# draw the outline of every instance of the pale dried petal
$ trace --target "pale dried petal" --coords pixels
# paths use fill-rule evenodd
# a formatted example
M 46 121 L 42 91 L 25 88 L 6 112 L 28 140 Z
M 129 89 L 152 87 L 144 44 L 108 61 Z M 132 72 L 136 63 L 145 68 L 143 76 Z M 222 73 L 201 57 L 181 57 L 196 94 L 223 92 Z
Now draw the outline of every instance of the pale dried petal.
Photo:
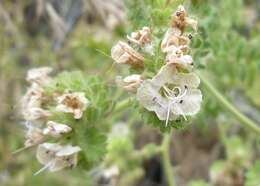
M 147 44 L 150 44 L 152 41 L 152 36 L 151 29 L 148 27 L 143 27 L 142 29 L 135 32 L 132 32 L 130 36 L 127 36 L 127 39 L 132 42 L 143 47 L 144 46 Z
M 44 119 L 49 118 L 47 117 L 51 116 L 51 112 L 48 111 L 41 108 L 35 107 L 31 107 L 33 108 L 28 108 L 24 110 L 23 111 L 22 113 L 25 119 L 25 120 L 30 121 Z
M 31 83 L 36 83 L 42 86 L 43 84 L 43 86 L 48 84 L 49 82 L 50 84 L 51 79 L 48 75 L 51 73 L 52 69 L 53 68 L 47 67 L 41 67 L 39 68 L 34 68 L 29 70 L 27 74 L 26 80 Z
M 43 134 L 41 129 L 31 126 L 29 126 L 26 135 L 25 147 L 29 147 L 39 144 L 43 142 L 45 138 Z
M 73 113 L 75 119 L 79 119 L 82 117 L 83 113 L 87 108 L 90 104 L 90 101 L 86 98 L 84 93 L 82 92 L 76 92 L 72 93 L 66 93 L 61 96 L 57 98 L 58 102 L 57 108 L 56 106 L 57 111 L 68 113 Z
M 62 148 L 62 146 L 58 144 L 54 143 L 42 143 L 44 144 L 40 144 L 37 149 L 36 157 L 39 162 L 44 165 L 45 165 L 54 160 L 57 152 Z
M 128 76 L 123 79 L 119 76 L 117 76 L 116 81 L 116 82 L 118 85 L 118 86 L 122 87 L 126 90 L 133 93 L 136 93 L 137 90 L 141 83 L 142 83 L 143 79 L 141 75 L 135 74 L 131 74 L 133 75 Z
M 48 135 L 52 137 L 58 138 L 65 134 L 69 133 L 72 129 L 68 126 L 64 124 L 56 123 L 58 122 L 48 121 L 47 126 L 48 127 L 44 129 L 43 132 L 44 135 Z
M 144 66 L 144 60 L 143 56 L 136 51 L 126 43 L 121 41 L 119 41 L 116 45 L 112 47 L 111 51 L 111 55 L 112 57 L 117 63 L 122 64 L 127 64 L 135 68 L 143 68 Z

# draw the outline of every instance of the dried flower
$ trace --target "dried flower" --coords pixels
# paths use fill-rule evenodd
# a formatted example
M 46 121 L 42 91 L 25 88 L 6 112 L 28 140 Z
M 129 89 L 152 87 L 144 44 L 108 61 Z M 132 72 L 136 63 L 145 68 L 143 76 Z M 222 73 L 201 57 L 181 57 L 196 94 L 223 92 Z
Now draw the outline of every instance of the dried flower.
M 48 135 L 55 138 L 58 138 L 65 134 L 69 133 L 72 129 L 68 126 L 67 125 L 58 123 L 53 121 L 48 121 L 47 124 L 47 128 L 43 129 L 43 133 L 44 135 Z
M 151 44 L 152 40 L 152 36 L 151 29 L 148 27 L 143 27 L 142 29 L 135 32 L 132 32 L 130 36 L 127 36 L 127 39 L 132 42 L 140 46 L 145 46 L 147 44 Z
M 47 67 L 42 67 L 40 68 L 34 68 L 29 70 L 27 74 L 26 80 L 31 83 L 36 83 L 41 86 L 48 85 L 46 84 L 50 83 L 51 79 L 48 75 L 51 73 L 52 69 L 53 68 Z
M 143 82 L 137 92 L 137 99 L 146 109 L 150 111 L 154 111 L 160 120 L 166 120 L 166 126 L 169 120 L 175 120 L 182 115 L 186 120 L 186 116 L 193 115 L 197 113 L 200 108 L 200 104 L 202 100 L 202 95 L 200 91 L 197 87 L 199 86 L 200 82 L 199 78 L 193 73 L 179 73 L 173 64 L 168 64 L 163 66 L 159 72 L 154 78 L 146 80 Z
M 31 125 L 27 125 L 28 129 L 26 135 L 26 140 L 24 144 L 25 147 L 29 147 L 40 144 L 41 143 L 44 141 L 45 137 L 41 129 L 33 126 Z
M 42 119 L 46 120 L 50 115 L 51 117 L 51 112 L 38 107 L 33 107 L 29 108 L 31 107 L 28 108 L 23 110 L 22 113 L 24 117 L 25 120 L 29 121 L 40 120 Z
M 188 55 L 184 55 L 182 51 L 180 51 L 182 50 L 177 48 L 177 49 L 170 52 L 166 55 L 166 62 L 169 63 L 175 64 L 176 67 L 188 70 L 189 71 L 191 71 L 193 67 L 193 61 L 192 56 Z
M 90 104 L 90 101 L 85 97 L 85 93 L 81 92 L 75 92 L 71 93 L 66 93 L 61 96 L 57 98 L 58 102 L 57 108 L 56 106 L 57 111 L 68 113 L 73 113 L 75 119 L 79 119 L 82 117 L 83 113 Z
M 161 48 L 163 52 L 169 52 L 175 49 L 177 48 L 175 47 L 179 47 L 181 48 L 183 52 L 185 52 L 189 49 L 190 39 L 188 37 L 181 35 L 181 32 L 177 29 L 171 28 L 169 29 L 168 29 L 164 36 L 164 37 L 161 44 Z
M 122 78 L 121 76 L 117 76 L 117 77 L 116 81 L 119 86 L 124 88 L 126 90 L 133 93 L 137 93 L 136 92 L 143 80 L 143 77 L 141 75 L 135 74 L 131 74 L 133 75 L 128 76 L 123 79 Z
M 126 43 L 121 41 L 119 41 L 111 50 L 111 55 L 112 57 L 117 63 L 122 64 L 127 64 L 135 68 L 143 68 L 144 66 L 144 60 L 143 56 L 136 51 Z
M 189 18 L 184 7 L 185 6 L 180 5 L 177 10 L 172 16 L 172 24 L 171 22 L 172 27 L 180 29 L 182 33 L 189 25 L 194 31 L 197 31 L 197 21 L 193 19 Z
M 38 146 L 38 147 L 36 156 L 39 162 L 45 166 L 34 174 L 38 174 L 44 170 L 47 169 L 52 172 L 58 171 L 67 167 L 74 168 L 77 164 L 77 155 L 79 151 L 81 151 L 80 147 L 76 146 L 66 145 L 68 146 L 62 146 L 58 144 L 54 143 L 44 143 Z

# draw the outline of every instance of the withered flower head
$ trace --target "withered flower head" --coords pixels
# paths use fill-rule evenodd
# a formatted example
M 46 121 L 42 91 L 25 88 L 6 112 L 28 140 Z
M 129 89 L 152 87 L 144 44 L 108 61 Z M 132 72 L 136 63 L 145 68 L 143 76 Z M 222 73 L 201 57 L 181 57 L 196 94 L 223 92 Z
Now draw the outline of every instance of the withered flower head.
M 184 32 L 185 29 L 190 26 L 194 31 L 197 31 L 197 21 L 189 17 L 188 16 L 184 7 L 185 6 L 180 5 L 177 10 L 173 15 L 172 13 L 172 19 L 171 26 L 175 28 L 177 28 L 181 30 L 181 32 Z
M 41 68 L 36 68 L 30 69 L 27 73 L 27 75 L 26 80 L 31 83 L 36 83 L 41 86 L 48 85 L 46 84 L 50 83 L 51 79 L 48 75 L 52 72 L 52 68 L 48 67 L 39 67 Z
M 148 27 L 143 27 L 142 29 L 135 32 L 132 32 L 130 36 L 127 36 L 127 39 L 132 42 L 136 44 L 141 46 L 145 46 L 147 44 L 151 44 L 152 40 L 152 36 L 151 29 Z
M 74 92 L 72 93 L 66 93 L 61 96 L 57 98 L 58 102 L 58 104 L 56 108 L 59 111 L 67 113 L 73 113 L 75 119 L 79 119 L 82 117 L 83 113 L 90 104 L 90 101 L 86 98 L 84 93 L 82 92 Z
M 143 80 L 143 77 L 140 75 L 136 74 L 132 74 L 132 75 L 126 77 L 122 79 L 122 77 L 121 76 L 117 76 L 116 82 L 119 86 L 124 88 L 126 90 L 133 93 L 137 93 L 136 92 Z
M 144 58 L 141 54 L 136 51 L 126 43 L 121 41 L 119 41 L 116 45 L 112 47 L 111 51 L 111 55 L 112 57 L 117 63 L 122 64 L 127 64 L 135 68 L 143 68 L 144 66 Z

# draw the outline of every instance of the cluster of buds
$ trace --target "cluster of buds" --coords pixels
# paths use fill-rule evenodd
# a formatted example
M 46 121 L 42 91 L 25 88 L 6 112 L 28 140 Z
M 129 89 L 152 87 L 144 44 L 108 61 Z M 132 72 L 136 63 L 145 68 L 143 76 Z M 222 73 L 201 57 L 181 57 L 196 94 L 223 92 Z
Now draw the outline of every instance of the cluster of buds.
M 161 43 L 161 50 L 165 55 L 164 64 L 156 75 L 150 79 L 145 79 L 142 74 L 136 75 L 137 74 L 131 75 L 125 78 L 117 78 L 119 81 L 121 86 L 128 91 L 136 93 L 136 97 L 139 103 L 147 110 L 155 113 L 160 120 L 164 120 L 167 127 L 168 121 L 179 121 L 183 119 L 187 120 L 187 116 L 191 116 L 196 114 L 199 111 L 202 100 L 202 96 L 201 92 L 198 88 L 200 81 L 199 77 L 193 72 L 193 59 L 189 54 L 192 35 L 191 33 L 186 33 L 187 28 L 191 28 L 195 33 L 197 30 L 197 21 L 190 18 L 182 5 L 180 5 L 177 10 L 172 16 L 171 27 L 167 30 Z M 145 69 L 144 58 L 141 53 L 140 53 L 127 43 L 120 41 L 112 48 L 111 53 L 112 57 L 118 64 L 127 64 L 134 68 L 139 67 Z M 127 37 L 130 42 L 142 47 L 153 44 L 151 29 L 145 27 L 139 31 L 133 33 Z
M 53 171 L 57 171 L 67 167 L 75 167 L 77 163 L 77 154 L 82 149 L 78 146 L 73 146 L 70 144 L 61 144 L 62 139 L 72 132 L 73 128 L 70 124 L 59 123 L 51 120 L 51 118 L 55 112 L 69 113 L 76 119 L 80 119 L 87 108 L 90 104 L 90 102 L 85 96 L 83 92 L 71 92 L 68 90 L 62 93 L 57 92 L 52 95 L 48 95 L 45 90 L 48 85 L 52 83 L 53 79 L 48 75 L 51 73 L 52 69 L 48 67 L 42 67 L 29 70 L 26 79 L 31 85 L 22 99 L 21 107 L 21 111 L 26 123 L 27 130 L 25 143 L 23 148 L 17 151 L 38 145 L 36 156 L 39 162 L 45 166 L 37 173 L 37 174 L 46 169 Z M 48 140 L 51 140 L 55 139 L 56 143 L 48 143 Z M 54 110 L 49 108 L 54 105 Z

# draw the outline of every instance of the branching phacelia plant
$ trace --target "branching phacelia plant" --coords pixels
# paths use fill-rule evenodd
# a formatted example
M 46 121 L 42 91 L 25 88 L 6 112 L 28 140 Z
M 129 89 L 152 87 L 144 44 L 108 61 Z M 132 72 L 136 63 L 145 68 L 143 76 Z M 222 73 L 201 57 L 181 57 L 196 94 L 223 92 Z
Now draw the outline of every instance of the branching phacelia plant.
M 111 53 L 112 58 L 116 61 L 116 63 L 129 65 L 133 69 L 139 69 L 137 70 L 143 74 L 132 74 L 124 78 L 117 78 L 119 86 L 121 86 L 128 91 L 136 93 L 136 99 L 144 109 L 143 114 L 148 114 L 147 118 L 156 117 L 150 116 L 155 114 L 158 119 L 165 122 L 165 124 L 156 120 L 153 123 L 162 129 L 169 127 L 167 126 L 177 127 L 180 121 L 186 121 L 188 117 L 194 115 L 199 111 L 202 98 L 201 92 L 198 88 L 200 81 L 199 77 L 192 72 L 193 68 L 193 58 L 188 54 L 190 50 L 190 44 L 192 37 L 192 33 L 186 33 L 186 31 L 190 26 L 195 33 L 197 29 L 197 23 L 194 19 L 189 18 L 183 6 L 179 6 L 177 11 L 172 15 L 171 26 L 166 32 L 163 39 L 157 38 L 153 38 L 152 31 L 149 27 L 144 27 L 140 30 L 132 33 L 127 37 L 128 43 L 120 41 L 112 48 Z M 164 52 L 166 57 L 159 61 L 154 60 L 159 57 L 154 55 L 154 49 L 160 48 L 154 45 L 159 44 L 158 41 L 162 40 L 160 46 L 162 56 Z M 150 71 L 149 67 L 154 66 L 150 63 L 156 63 L 160 69 L 154 76 L 154 71 Z M 146 78 L 146 74 L 152 75 L 152 78 Z

